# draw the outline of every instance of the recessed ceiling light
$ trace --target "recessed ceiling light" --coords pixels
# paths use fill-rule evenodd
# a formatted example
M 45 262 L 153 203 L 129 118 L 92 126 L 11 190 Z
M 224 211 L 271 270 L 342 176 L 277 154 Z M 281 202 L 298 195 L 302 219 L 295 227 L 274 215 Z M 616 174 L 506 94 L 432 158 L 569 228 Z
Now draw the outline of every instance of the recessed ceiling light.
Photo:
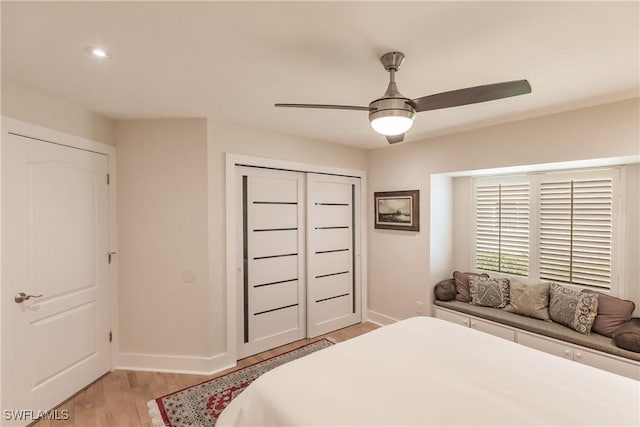
M 87 53 L 94 57 L 101 59 L 109 59 L 111 56 L 108 52 L 100 48 L 96 47 L 88 47 L 85 49 Z

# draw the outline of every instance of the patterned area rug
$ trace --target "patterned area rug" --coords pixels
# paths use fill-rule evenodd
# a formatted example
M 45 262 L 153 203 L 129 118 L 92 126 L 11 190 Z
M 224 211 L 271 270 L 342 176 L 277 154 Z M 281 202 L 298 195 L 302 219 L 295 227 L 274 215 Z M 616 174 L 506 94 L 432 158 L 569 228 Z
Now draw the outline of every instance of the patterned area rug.
M 335 344 L 326 338 L 296 349 L 257 363 L 222 376 L 150 401 L 147 403 L 153 426 L 169 426 L 173 427 L 194 426 L 213 427 L 221 412 L 228 404 L 257 378 L 264 373 L 287 362 L 294 360 Z

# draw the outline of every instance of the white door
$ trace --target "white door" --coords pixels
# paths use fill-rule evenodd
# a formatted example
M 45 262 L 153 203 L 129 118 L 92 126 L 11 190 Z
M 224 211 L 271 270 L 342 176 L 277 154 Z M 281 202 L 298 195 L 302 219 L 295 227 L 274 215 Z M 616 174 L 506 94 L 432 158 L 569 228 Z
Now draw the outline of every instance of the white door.
M 3 410 L 23 410 L 44 411 L 51 409 L 108 371 L 111 365 L 108 307 L 108 223 L 107 156 L 12 134 L 4 134 L 2 144 L 2 284 L 2 372 Z M 15 425 L 29 424 L 28 416 Z M 33 296 L 23 302 L 20 293 Z
M 293 172 L 237 167 L 237 181 L 241 187 L 236 193 L 238 195 L 236 212 L 241 213 L 238 223 L 238 265 L 243 265 L 237 289 L 238 311 L 238 357 L 242 358 L 304 338 L 306 334 L 304 215 L 304 174 Z
M 308 287 L 307 291 L 308 327 L 308 336 L 313 337 L 357 323 L 361 322 L 361 283 L 360 224 L 360 179 L 356 178 L 308 173 L 307 178 L 307 255 Z

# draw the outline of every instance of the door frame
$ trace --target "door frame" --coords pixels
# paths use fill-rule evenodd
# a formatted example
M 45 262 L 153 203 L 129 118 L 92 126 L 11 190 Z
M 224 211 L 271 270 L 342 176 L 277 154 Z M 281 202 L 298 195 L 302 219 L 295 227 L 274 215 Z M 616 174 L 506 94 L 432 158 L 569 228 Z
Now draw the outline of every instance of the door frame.
M 366 171 L 274 159 L 230 153 L 225 153 L 225 174 L 226 182 L 225 186 L 226 220 L 226 322 L 227 326 L 226 353 L 228 366 L 235 366 L 237 361 L 237 315 L 235 286 L 241 272 L 240 266 L 236 265 L 236 234 L 235 201 L 236 181 L 235 166 L 259 167 L 298 172 L 305 172 L 353 177 L 361 179 L 361 191 L 360 202 L 363 207 L 367 207 Z M 362 208 L 360 214 L 361 238 L 361 251 L 360 255 L 361 273 L 361 305 L 362 321 L 366 320 L 367 296 L 367 208 Z M 219 239 L 210 229 L 209 236 L 210 249 L 214 247 Z M 211 261 L 210 271 L 213 267 Z
M 117 195 L 116 188 L 117 184 L 116 175 L 116 147 L 77 136 L 54 130 L 30 123 L 3 116 L 1 120 L 0 157 L 2 153 L 2 145 L 8 134 L 13 134 L 73 148 L 99 153 L 107 156 L 108 168 L 110 183 L 108 190 L 108 202 L 109 206 L 108 215 L 108 239 L 110 251 L 117 252 L 117 226 L 116 207 Z M 107 283 L 109 294 L 109 325 L 114 338 L 109 349 L 111 362 L 111 371 L 116 365 L 116 359 L 118 352 L 118 272 L 117 255 L 109 267 L 109 278 Z M 12 296 L 7 294 L 6 287 L 2 286 L 0 274 L 0 302 Z M 0 331 L 0 355 L 2 355 L 4 335 Z M 0 383 L 0 405 L 2 402 L 3 391 Z M 0 161 L 0 192 L 2 175 Z M 0 319 L 2 319 L 2 304 L 0 303 Z M 0 240 L 2 235 L 2 230 L 0 224 Z M 0 251 L 0 272 L 2 268 Z M 2 199 L 0 194 L 0 210 Z

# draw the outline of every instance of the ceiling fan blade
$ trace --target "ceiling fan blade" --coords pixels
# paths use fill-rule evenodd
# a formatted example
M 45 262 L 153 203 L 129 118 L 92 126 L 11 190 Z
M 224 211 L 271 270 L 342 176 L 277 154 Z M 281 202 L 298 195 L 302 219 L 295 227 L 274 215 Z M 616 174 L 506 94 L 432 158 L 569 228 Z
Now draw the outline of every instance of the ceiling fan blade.
M 531 86 L 527 80 L 518 80 L 461 89 L 445 92 L 414 99 L 415 108 L 416 112 L 426 111 L 446 108 L 477 103 L 499 99 L 531 93 Z
M 305 108 L 328 109 L 353 110 L 370 111 L 369 107 L 354 106 L 340 105 L 314 104 L 299 104 L 281 103 L 277 103 L 273 106 L 278 107 Z
M 390 145 L 391 144 L 399 143 L 403 141 L 405 135 L 404 133 L 402 134 L 389 136 L 385 136 Z

